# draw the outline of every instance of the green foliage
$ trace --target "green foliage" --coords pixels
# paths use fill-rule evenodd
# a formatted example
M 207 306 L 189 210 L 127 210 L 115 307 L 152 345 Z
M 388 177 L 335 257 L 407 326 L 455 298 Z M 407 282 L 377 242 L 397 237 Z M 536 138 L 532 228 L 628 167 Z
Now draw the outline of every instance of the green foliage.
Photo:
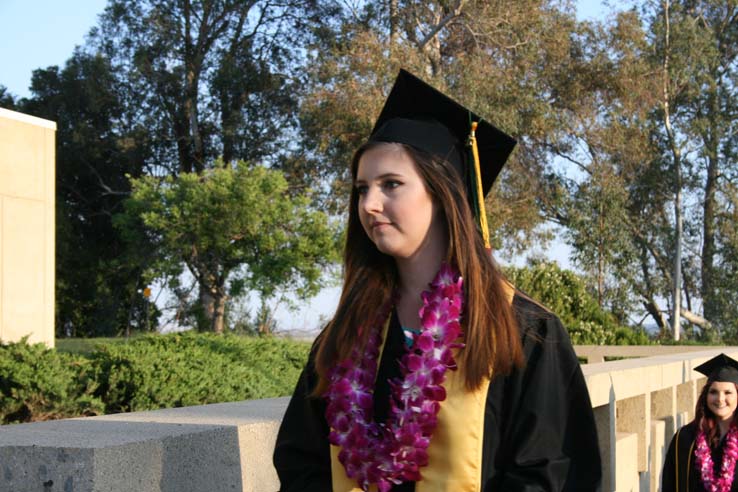
M 0 84 L 0 108 L 14 110 L 16 105 L 15 97 L 10 93 L 8 91 L 6 87 Z
M 91 355 L 99 388 L 97 392 L 105 404 L 106 413 L 146 410 L 289 395 L 307 358 L 308 345 L 270 338 L 257 338 L 186 333 L 161 336 L 154 335 L 138 338 L 129 343 L 103 346 Z
M 560 318 L 567 330 L 574 344 L 612 345 L 643 344 L 649 343 L 646 334 L 627 327 L 619 326 L 613 315 L 601 309 L 596 301 L 588 291 L 582 278 L 568 270 L 563 270 L 554 262 L 538 262 L 522 268 L 510 267 L 505 269 L 506 275 L 516 287 L 547 307 Z
M 306 195 L 290 195 L 287 183 L 282 173 L 259 166 L 250 166 L 242 161 L 230 166 L 218 161 L 215 168 L 198 173 L 185 173 L 160 179 L 148 176 L 132 180 L 132 194 L 126 205 L 126 214 L 117 217 L 119 226 L 124 229 L 141 220 L 146 227 L 151 241 L 156 244 L 161 254 L 159 268 L 170 272 L 185 264 L 198 282 L 201 292 L 207 292 L 214 300 L 213 312 L 209 316 L 214 331 L 222 332 L 228 283 L 257 291 L 263 299 L 273 296 L 277 290 L 287 290 L 303 297 L 316 294 L 327 280 L 323 274 L 326 268 L 337 259 L 337 231 L 330 223 L 325 213 L 310 208 Z
M 97 388 L 90 362 L 82 357 L 57 352 L 41 344 L 28 345 L 25 340 L 17 343 L 0 344 L 0 420 L 3 424 L 99 414 L 103 412 L 103 402 L 93 394 Z
M 313 27 L 324 22 L 322 1 L 288 0 L 277 4 L 264 0 L 241 2 L 183 2 L 176 0 L 109 0 L 97 26 L 88 39 L 88 49 L 93 52 L 102 52 L 110 59 L 128 99 L 128 107 L 150 130 L 150 139 L 156 150 L 158 164 L 166 173 L 201 172 L 221 154 L 227 163 L 240 159 L 259 161 L 273 159 L 289 142 L 300 83 L 299 68 L 293 62 L 301 55 L 304 37 L 309 37 Z
M 76 355 L 88 356 L 93 352 L 101 345 L 127 343 L 130 339 L 123 337 L 111 337 L 109 338 L 57 338 L 55 341 L 55 348 L 57 352 L 61 352 Z
M 550 238 L 539 226 L 543 219 L 533 190 L 540 189 L 538 176 L 544 172 L 542 155 L 561 130 L 560 109 L 550 103 L 556 94 L 550 80 L 567 65 L 575 19 L 574 12 L 561 3 L 524 0 L 513 2 L 454 2 L 436 1 L 416 2 L 400 1 L 386 2 L 374 0 L 341 7 L 342 17 L 322 31 L 309 55 L 305 69 L 306 79 L 300 113 L 302 152 L 285 166 L 295 181 L 318 180 L 325 192 L 324 202 L 337 211 L 343 211 L 349 188 L 347 166 L 353 152 L 368 136 L 399 68 L 403 67 L 412 71 L 513 135 L 520 136 L 525 142 L 513 154 L 488 201 L 490 225 L 497 234 L 497 243 L 505 245 L 504 251 L 513 251 Z
M 146 335 L 123 342 L 97 341 L 91 353 L 83 355 L 51 350 L 42 345 L 29 345 L 24 342 L 0 346 L 0 422 L 6 423 L 34 421 L 78 416 L 185 406 L 287 395 L 291 393 L 309 352 L 309 344 L 268 337 L 217 336 L 212 334 L 185 333 L 166 335 Z M 83 352 L 89 349 L 77 343 L 76 348 Z

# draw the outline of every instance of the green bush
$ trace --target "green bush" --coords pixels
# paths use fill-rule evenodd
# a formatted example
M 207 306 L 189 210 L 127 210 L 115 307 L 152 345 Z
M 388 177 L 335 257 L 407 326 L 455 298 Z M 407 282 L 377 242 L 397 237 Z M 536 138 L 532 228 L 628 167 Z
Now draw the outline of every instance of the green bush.
M 105 345 L 92 353 L 91 358 L 96 371 L 95 378 L 99 385 L 96 394 L 104 401 L 106 413 L 136 411 L 290 395 L 307 357 L 309 345 L 271 338 L 256 338 L 225 335 L 184 333 L 161 336 L 154 335 L 138 338 L 127 344 Z
M 26 422 L 97 414 L 147 410 L 281 396 L 291 393 L 309 352 L 309 344 L 280 339 L 207 334 L 186 333 L 182 334 L 144 336 L 125 342 L 99 342 L 90 353 L 68 353 L 24 342 L 0 345 L 0 423 Z
M 612 314 L 602 309 L 587 289 L 584 281 L 574 272 L 562 269 L 554 262 L 538 262 L 522 268 L 511 267 L 505 268 L 505 274 L 516 287 L 543 304 L 558 316 L 567 330 L 573 344 L 618 345 L 648 344 L 650 342 L 645 332 L 619 325 Z
M 91 375 L 91 367 L 89 361 L 82 357 L 57 352 L 41 344 L 28 345 L 25 340 L 17 343 L 0 344 L 0 420 L 3 424 L 45 420 L 86 415 L 96 415 L 103 412 L 103 402 L 94 395 L 96 384 Z

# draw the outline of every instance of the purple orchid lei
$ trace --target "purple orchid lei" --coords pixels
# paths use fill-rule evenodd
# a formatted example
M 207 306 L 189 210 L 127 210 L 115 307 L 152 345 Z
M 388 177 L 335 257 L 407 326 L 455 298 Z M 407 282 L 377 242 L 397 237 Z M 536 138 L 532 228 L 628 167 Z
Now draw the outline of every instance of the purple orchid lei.
M 738 429 L 732 424 L 727 434 L 719 477 L 714 477 L 714 465 L 710 449 L 708 445 L 704 431 L 700 430 L 697 436 L 695 454 L 697 467 L 699 468 L 703 485 L 708 492 L 726 492 L 730 491 L 733 481 L 736 462 L 738 458 Z
M 348 477 L 355 479 L 364 492 L 374 483 L 380 492 L 387 492 L 394 484 L 421 479 L 420 468 L 428 464 L 428 448 L 432 434 L 436 426 L 440 404 L 447 396 L 443 386 L 446 371 L 457 369 L 452 350 L 464 346 L 457 341 L 461 334 L 460 320 L 463 306 L 463 282 L 460 274 L 444 263 L 430 285 L 431 290 L 422 293 L 423 306 L 419 312 L 422 329 L 413 336 L 412 348 L 401 358 L 400 365 L 403 378 L 389 382 L 391 390 L 390 412 L 386 424 L 376 423 L 373 419 L 373 392 L 382 337 L 382 327 L 389 314 L 389 309 L 380 316 L 364 349 L 360 352 L 355 348 L 350 357 L 336 365 L 329 374 L 326 417 L 331 429 L 329 437 L 330 443 L 341 447 L 338 457 L 345 469 Z

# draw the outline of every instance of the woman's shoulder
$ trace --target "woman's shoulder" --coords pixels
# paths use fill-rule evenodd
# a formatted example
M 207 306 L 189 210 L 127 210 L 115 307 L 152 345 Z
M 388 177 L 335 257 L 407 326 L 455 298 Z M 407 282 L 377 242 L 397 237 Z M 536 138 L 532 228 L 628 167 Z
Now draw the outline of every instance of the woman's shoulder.
M 682 447 L 686 443 L 691 443 L 695 439 L 697 432 L 697 425 L 695 421 L 692 421 L 685 425 L 684 425 L 677 429 L 672 438 L 672 442 L 677 443 Z
M 537 338 L 555 341 L 564 339 L 568 341 L 569 337 L 562 323 L 556 314 L 537 301 L 536 301 L 523 292 L 516 290 L 513 299 L 513 309 L 521 331 L 521 334 L 524 338 L 530 336 Z
M 692 421 L 685 425 L 684 425 L 677 430 L 679 437 L 692 440 L 696 436 L 697 432 L 697 423 L 694 421 Z

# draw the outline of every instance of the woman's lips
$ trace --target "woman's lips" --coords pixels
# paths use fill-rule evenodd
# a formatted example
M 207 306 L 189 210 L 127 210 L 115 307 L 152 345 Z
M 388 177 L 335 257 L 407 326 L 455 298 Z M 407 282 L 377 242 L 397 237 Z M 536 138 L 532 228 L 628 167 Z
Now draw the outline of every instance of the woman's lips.
M 388 222 L 375 222 L 371 226 L 373 230 L 380 229 L 384 227 L 384 226 L 388 226 L 392 223 Z

